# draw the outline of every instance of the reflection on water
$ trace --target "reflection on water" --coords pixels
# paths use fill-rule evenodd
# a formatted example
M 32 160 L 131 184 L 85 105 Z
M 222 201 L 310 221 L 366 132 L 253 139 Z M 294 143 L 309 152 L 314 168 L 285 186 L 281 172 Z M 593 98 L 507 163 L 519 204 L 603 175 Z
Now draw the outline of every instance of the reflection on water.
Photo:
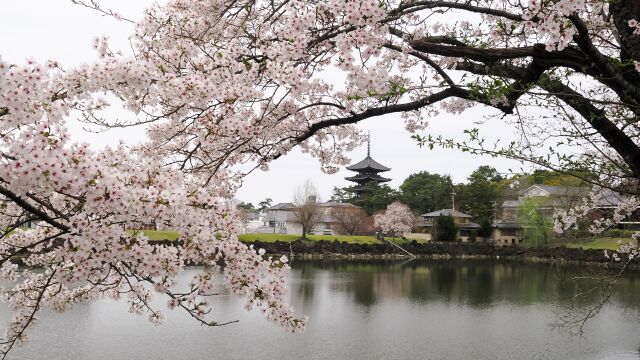
M 416 260 L 407 263 L 399 264 L 391 262 L 321 261 L 315 262 L 307 261 L 294 264 L 297 278 L 292 287 L 297 297 L 309 305 L 313 300 L 315 286 L 324 281 L 322 274 L 330 273 L 332 278 L 330 286 L 333 291 L 353 294 L 353 301 L 364 307 L 374 306 L 380 299 L 408 299 L 416 302 L 445 301 L 472 307 L 486 307 L 505 301 L 513 304 L 528 305 L 543 302 L 549 302 L 555 305 L 569 304 L 576 299 L 585 305 L 595 303 L 599 293 L 592 293 L 590 297 L 585 296 L 575 299 L 576 291 L 590 289 L 596 282 L 573 282 L 574 277 L 584 275 L 606 275 L 606 269 L 593 269 L 576 266 L 561 266 L 546 264 L 525 264 L 518 262 L 480 261 L 444 261 Z M 632 273 L 618 282 L 615 299 L 624 306 L 635 306 L 640 294 L 640 279 L 637 273 Z
M 106 301 L 78 307 L 70 312 L 62 314 L 45 313 L 43 323 L 33 331 L 30 343 L 12 355 L 16 359 L 283 359 L 307 358 L 312 359 L 639 359 L 640 337 L 638 317 L 640 313 L 640 276 L 631 273 L 621 280 L 610 304 L 589 324 L 585 337 L 577 338 L 549 326 L 556 313 L 572 302 L 579 288 L 569 278 L 586 273 L 584 268 L 511 262 L 414 260 L 409 262 L 374 262 L 336 261 L 295 263 L 290 282 L 290 300 L 298 312 L 312 317 L 305 334 L 289 335 L 263 320 L 259 314 L 244 312 L 241 301 L 231 296 L 223 296 L 215 300 L 218 320 L 240 319 L 241 323 L 221 328 L 204 329 L 179 312 L 170 312 L 165 326 L 157 327 L 127 313 L 125 304 Z M 581 306 L 598 301 L 595 293 L 591 298 L 580 297 Z M 7 319 L 6 309 L 0 309 L 0 318 Z

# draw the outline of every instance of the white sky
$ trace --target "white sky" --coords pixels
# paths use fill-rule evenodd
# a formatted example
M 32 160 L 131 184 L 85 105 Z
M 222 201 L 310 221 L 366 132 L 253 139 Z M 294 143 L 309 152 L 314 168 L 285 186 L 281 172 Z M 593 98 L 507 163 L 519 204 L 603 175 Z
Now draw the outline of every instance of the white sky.
M 69 0 L 21 0 L 17 1 L 5 1 L 0 12 L 0 55 L 5 62 L 20 63 L 30 57 L 38 61 L 57 60 L 65 67 L 93 61 L 96 55 L 91 45 L 95 36 L 108 35 L 114 48 L 127 53 L 129 49 L 128 36 L 132 30 L 132 25 L 126 22 L 119 22 L 74 4 Z M 363 129 L 371 131 L 372 141 L 372 158 L 393 170 L 383 175 L 393 179 L 390 185 L 397 188 L 410 173 L 422 171 L 451 175 L 455 182 L 464 181 L 471 172 L 480 165 L 492 165 L 502 172 L 519 171 L 522 165 L 513 161 L 464 154 L 455 150 L 436 150 L 420 149 L 405 128 L 399 116 L 391 115 L 367 120 L 357 125 Z M 331 189 L 335 186 L 343 187 L 350 184 L 343 178 L 352 174 L 345 169 L 333 175 L 322 174 L 317 161 L 295 149 L 292 153 L 273 162 L 268 173 L 258 171 L 248 176 L 237 195 L 239 200 L 256 203 L 269 196 L 276 202 L 290 201 L 295 188 L 310 178 L 318 188 L 322 197 L 326 200 L 331 194 Z M 473 121 L 481 121 L 488 110 L 477 107 L 459 115 L 444 114 L 430 120 L 430 125 L 424 134 L 442 135 L 446 137 L 463 138 L 462 130 L 477 127 Z M 83 131 L 76 123 L 71 128 L 76 140 L 90 143 L 97 148 L 123 140 L 132 143 L 139 142 L 144 135 L 143 129 L 112 130 L 106 133 L 96 134 Z M 135 20 L 152 1 L 144 0 L 102 0 L 101 4 Z M 494 120 L 480 126 L 482 133 L 490 138 L 507 140 L 513 137 L 511 128 L 500 121 Z M 352 153 L 351 157 L 355 163 L 365 157 L 366 145 Z

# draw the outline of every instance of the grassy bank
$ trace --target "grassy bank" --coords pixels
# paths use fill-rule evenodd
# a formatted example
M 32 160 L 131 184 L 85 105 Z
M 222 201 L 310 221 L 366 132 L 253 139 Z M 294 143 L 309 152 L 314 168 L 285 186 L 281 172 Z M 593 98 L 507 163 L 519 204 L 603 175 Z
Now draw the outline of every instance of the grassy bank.
M 336 235 L 308 235 L 308 240 L 314 241 L 318 241 L 322 240 L 331 241 L 337 240 L 341 242 L 365 244 L 374 244 L 380 242 L 373 236 L 358 236 Z M 277 241 L 286 242 L 291 242 L 299 239 L 301 235 L 287 234 L 243 234 L 239 235 L 239 239 L 244 242 L 253 242 L 257 241 L 266 242 L 273 242 Z M 152 241 L 168 240 L 172 241 L 177 239 L 179 235 L 177 232 L 169 231 L 143 230 L 144 234 Z
M 596 238 L 587 240 L 583 242 L 575 243 L 566 245 L 567 247 L 589 249 L 602 249 L 617 250 L 619 247 L 618 241 L 627 242 L 631 239 L 627 238 L 605 237 Z
M 381 243 L 373 236 L 360 236 L 338 235 L 307 235 L 309 241 L 336 241 L 354 244 L 376 244 Z M 290 234 L 249 233 L 239 235 L 239 239 L 244 242 L 253 242 L 257 241 L 264 242 L 273 242 L 277 241 L 286 242 L 292 242 L 300 239 L 300 235 Z M 145 230 L 144 233 L 152 241 L 168 240 L 173 241 L 177 239 L 179 235 L 177 232 L 169 231 L 165 231 Z M 399 243 L 405 242 L 399 239 L 391 239 Z M 424 241 L 418 240 L 419 243 Z
M 332 241 L 336 240 L 343 242 L 354 244 L 376 244 L 381 243 L 373 236 L 360 236 L 338 235 L 308 235 L 308 240 L 315 241 L 319 241 L 323 240 L 328 241 Z M 298 240 L 301 236 L 292 234 L 262 234 L 252 233 L 250 234 L 243 234 L 239 235 L 239 239 L 244 242 L 252 242 L 256 241 L 267 242 L 273 242 L 277 241 L 288 242 Z
M 154 241 L 167 240 L 172 241 L 176 240 L 179 236 L 179 232 L 169 231 L 148 230 L 144 230 L 143 233 L 148 237 L 150 241 Z M 132 230 L 127 231 L 131 234 L 135 232 Z
M 604 249 L 615 250 L 619 248 L 618 241 L 629 241 L 629 238 L 607 237 L 599 237 L 601 238 L 586 239 L 576 243 L 554 243 L 549 246 L 558 246 L 562 245 L 573 248 L 594 249 Z M 308 240 L 313 241 L 332 241 L 336 240 L 352 244 L 376 244 L 381 243 L 373 236 L 326 235 L 308 235 Z M 277 241 L 286 242 L 290 242 L 298 240 L 301 236 L 293 234 L 248 233 L 239 235 L 240 240 L 244 242 L 253 242 L 257 241 L 264 242 L 273 242 Z M 167 231 L 145 230 L 144 232 L 149 238 L 152 241 L 168 240 L 173 241 L 177 239 L 179 235 L 177 232 Z M 397 243 L 403 243 L 414 239 L 403 240 L 398 239 L 392 239 Z M 424 240 L 416 240 L 420 243 L 425 242 Z

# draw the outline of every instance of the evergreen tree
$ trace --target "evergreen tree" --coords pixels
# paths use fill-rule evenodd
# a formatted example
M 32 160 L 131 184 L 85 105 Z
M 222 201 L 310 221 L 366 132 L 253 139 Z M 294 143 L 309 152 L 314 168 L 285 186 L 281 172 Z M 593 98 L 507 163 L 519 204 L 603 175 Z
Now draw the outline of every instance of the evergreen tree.
M 456 239 L 458 229 L 456 225 L 452 216 L 448 215 L 449 216 L 439 216 L 436 220 L 436 225 L 435 229 L 436 235 L 436 241 L 455 241 Z

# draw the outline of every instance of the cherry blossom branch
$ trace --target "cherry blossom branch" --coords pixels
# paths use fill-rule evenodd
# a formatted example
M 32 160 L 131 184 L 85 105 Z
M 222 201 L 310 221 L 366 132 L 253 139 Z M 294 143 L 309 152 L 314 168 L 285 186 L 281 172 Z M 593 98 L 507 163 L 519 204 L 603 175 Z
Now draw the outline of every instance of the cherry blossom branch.
M 135 24 L 133 20 L 128 19 L 110 9 L 105 10 L 101 8 L 96 0 L 90 0 L 90 2 L 88 5 L 85 1 L 79 0 L 71 0 L 72 3 L 98 12 L 106 16 L 110 16 L 118 20 L 123 20 Z
M 19 325 L 19 329 L 7 329 L 13 331 L 8 340 L 0 341 L 0 355 L 3 355 L 0 359 L 4 360 L 10 351 L 23 336 L 26 330 L 29 326 L 34 321 L 36 313 L 38 312 L 45 293 L 49 287 L 56 273 L 55 268 L 47 277 L 45 284 L 39 290 L 37 297 L 34 301 L 34 304 L 30 305 L 31 310 L 24 320 L 23 319 Z
M 57 228 L 66 232 L 70 230 L 68 226 L 63 224 L 56 220 L 48 214 L 46 212 L 42 211 L 3 186 L 0 184 L 0 193 L 8 198 L 13 201 L 17 205 L 35 215 L 40 219 Z

